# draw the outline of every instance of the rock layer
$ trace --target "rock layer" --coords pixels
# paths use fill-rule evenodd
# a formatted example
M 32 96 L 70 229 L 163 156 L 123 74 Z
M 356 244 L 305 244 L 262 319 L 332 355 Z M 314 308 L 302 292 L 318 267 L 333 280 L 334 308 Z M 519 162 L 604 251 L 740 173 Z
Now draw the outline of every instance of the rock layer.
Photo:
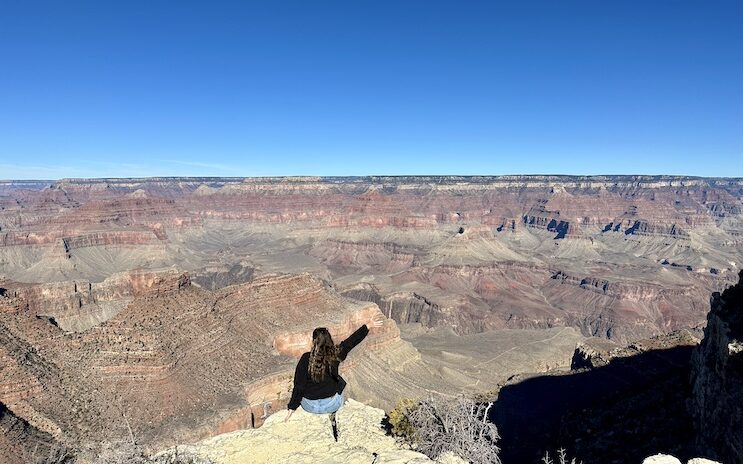
M 0 191 L 0 280 L 29 283 L 74 281 L 100 283 L 113 274 L 142 269 L 153 271 L 172 268 L 197 276 L 238 263 L 255 271 L 247 275 L 226 271 L 223 278 L 237 283 L 264 273 L 309 271 L 344 286 L 374 284 L 380 302 L 389 303 L 396 320 L 455 327 L 462 334 L 502 328 L 569 326 L 623 343 L 705 323 L 707 295 L 730 284 L 743 260 L 743 180 L 661 176 L 517 176 L 483 177 L 442 176 L 438 177 L 383 177 L 73 179 L 51 182 L 4 182 Z M 224 279 L 214 274 L 206 280 L 217 283 Z M 106 307 L 100 311 L 110 317 L 116 310 Z M 106 319 L 90 317 L 89 324 Z
M 94 452 L 101 443 L 127 436 L 129 426 L 140 442 L 152 446 L 172 437 L 195 438 L 250 425 L 260 425 L 265 406 L 276 409 L 287 403 L 295 359 L 277 352 L 273 345 L 281 346 L 289 327 L 304 341 L 318 321 L 337 330 L 340 337 L 379 310 L 373 305 L 344 300 L 327 287 L 322 280 L 306 275 L 267 277 L 212 292 L 184 284 L 154 293 L 137 295 L 124 310 L 108 321 L 81 333 L 67 333 L 45 319 L 36 317 L 17 296 L 0 298 L 0 380 L 0 401 L 31 425 L 69 446 Z M 390 326 L 379 329 L 364 342 L 367 350 L 373 350 L 388 337 L 397 337 L 393 322 Z

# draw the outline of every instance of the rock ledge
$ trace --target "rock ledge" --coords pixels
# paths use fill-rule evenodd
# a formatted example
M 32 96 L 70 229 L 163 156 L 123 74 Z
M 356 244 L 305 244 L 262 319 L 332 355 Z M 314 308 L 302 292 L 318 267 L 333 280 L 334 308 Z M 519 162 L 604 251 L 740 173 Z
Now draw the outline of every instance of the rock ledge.
M 312 415 L 299 408 L 288 422 L 284 422 L 286 410 L 279 411 L 267 418 L 263 426 L 257 429 L 242 430 L 216 436 L 192 445 L 178 446 L 178 452 L 207 457 L 217 464 L 304 463 L 350 464 L 357 463 L 423 464 L 435 462 L 441 464 L 464 464 L 463 460 L 452 455 L 444 455 L 434 462 L 422 454 L 402 447 L 381 428 L 381 421 L 384 416 L 383 410 L 370 407 L 349 398 L 337 414 L 339 441 L 334 441 L 327 415 Z

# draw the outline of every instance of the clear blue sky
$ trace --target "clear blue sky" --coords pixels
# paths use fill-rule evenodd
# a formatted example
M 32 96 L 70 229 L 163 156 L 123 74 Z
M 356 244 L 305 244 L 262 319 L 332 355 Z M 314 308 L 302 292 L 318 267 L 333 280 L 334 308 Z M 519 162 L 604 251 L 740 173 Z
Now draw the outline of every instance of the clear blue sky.
M 219 175 L 515 174 L 522 173 L 743 175 L 743 1 L 558 1 L 501 3 L 494 1 L 274 1 L 252 2 L 44 1 L 0 1 L 0 179 L 166 175 Z

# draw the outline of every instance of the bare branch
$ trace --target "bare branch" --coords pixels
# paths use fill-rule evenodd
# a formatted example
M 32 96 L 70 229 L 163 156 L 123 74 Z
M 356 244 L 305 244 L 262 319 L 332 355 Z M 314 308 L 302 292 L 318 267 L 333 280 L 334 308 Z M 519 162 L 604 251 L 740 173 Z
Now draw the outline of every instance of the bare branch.
M 492 404 L 479 404 L 472 400 L 464 397 L 450 398 L 432 397 L 419 403 L 415 409 L 406 414 L 415 431 L 413 438 L 416 449 L 435 459 L 444 452 L 451 452 L 474 464 L 500 464 L 499 450 L 496 445 L 499 438 L 496 426 L 486 418 Z

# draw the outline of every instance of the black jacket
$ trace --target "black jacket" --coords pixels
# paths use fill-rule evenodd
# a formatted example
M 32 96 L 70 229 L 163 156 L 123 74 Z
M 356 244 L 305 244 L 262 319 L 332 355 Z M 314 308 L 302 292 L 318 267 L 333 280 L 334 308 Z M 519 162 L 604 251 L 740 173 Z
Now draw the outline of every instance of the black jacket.
M 339 378 L 338 369 L 339 363 L 332 363 L 330 367 L 331 371 L 331 375 L 326 374 L 323 380 L 319 383 L 314 381 L 309 374 L 309 361 L 310 353 L 306 352 L 301 357 L 296 368 L 294 378 L 294 386 L 291 398 L 288 405 L 288 409 L 295 410 L 299 407 L 303 397 L 309 399 L 319 399 L 331 397 L 339 391 Z M 369 332 L 368 326 L 364 325 L 339 344 L 339 361 L 345 360 L 350 350 L 360 343 L 366 336 Z

